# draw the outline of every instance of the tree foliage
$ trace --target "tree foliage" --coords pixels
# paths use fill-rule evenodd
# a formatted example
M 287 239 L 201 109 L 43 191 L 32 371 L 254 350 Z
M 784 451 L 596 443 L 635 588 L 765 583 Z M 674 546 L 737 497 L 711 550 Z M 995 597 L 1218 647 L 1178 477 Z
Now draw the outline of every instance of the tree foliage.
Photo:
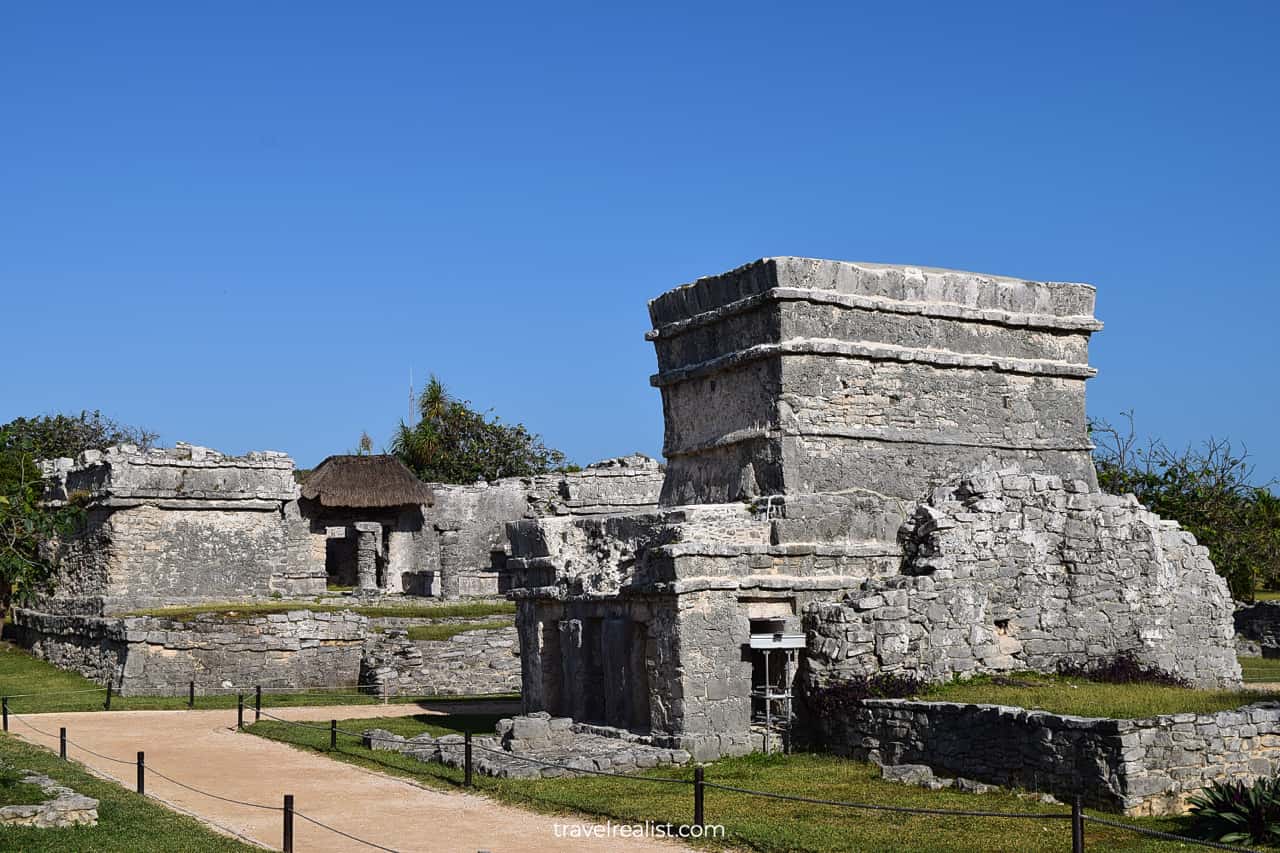
M 12 600 L 25 601 L 48 585 L 52 569 L 42 553 L 42 545 L 57 536 L 72 534 L 78 525 L 81 513 L 74 507 L 52 509 L 43 505 L 44 479 L 37 465 L 37 460 L 77 456 L 87 449 L 101 449 L 114 444 L 133 444 L 143 447 L 150 446 L 158 436 L 153 432 L 120 424 L 95 412 L 82 411 L 78 416 L 61 414 L 17 419 L 0 426 L 0 601 L 7 607 Z
M 505 424 L 497 416 L 472 410 L 469 402 L 451 396 L 438 378 L 432 375 L 418 400 L 420 419 L 414 426 L 401 422 L 391 443 L 391 451 L 421 479 L 431 482 L 452 483 L 470 483 L 513 476 L 530 476 L 563 468 L 567 459 L 560 451 L 547 447 L 539 435 L 532 433 L 522 424 Z
M 1256 483 L 1246 450 L 1236 450 L 1230 441 L 1212 438 L 1176 452 L 1157 440 L 1138 440 L 1131 411 L 1125 414 L 1126 424 L 1122 429 L 1100 420 L 1090 424 L 1100 485 L 1106 491 L 1116 494 L 1132 493 L 1148 508 L 1165 518 L 1174 519 L 1208 548 L 1217 571 L 1226 578 L 1234 598 L 1251 602 L 1260 588 L 1280 586 L 1280 499 L 1271 489 L 1271 483 Z

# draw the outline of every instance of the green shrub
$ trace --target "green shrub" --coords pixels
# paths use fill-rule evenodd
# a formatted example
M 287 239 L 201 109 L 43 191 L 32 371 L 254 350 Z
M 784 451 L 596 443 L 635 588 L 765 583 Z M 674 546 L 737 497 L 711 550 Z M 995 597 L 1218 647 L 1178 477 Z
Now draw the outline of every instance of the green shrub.
M 918 695 L 925 687 L 925 683 L 912 677 L 886 673 L 880 673 L 870 677 L 864 676 L 852 677 L 819 689 L 810 694 L 807 700 L 808 707 L 818 718 L 831 719 L 868 698 L 903 698 Z
M 1059 661 L 1058 672 L 1062 676 L 1087 679 L 1096 682 L 1114 684 L 1143 684 L 1187 688 L 1193 686 L 1187 679 L 1155 667 L 1142 664 L 1131 651 L 1123 651 L 1110 658 L 1082 662 L 1070 661 Z
M 1206 838 L 1228 844 L 1270 844 L 1280 840 L 1280 778 L 1259 778 L 1251 784 L 1241 781 L 1215 782 L 1189 799 L 1194 831 Z

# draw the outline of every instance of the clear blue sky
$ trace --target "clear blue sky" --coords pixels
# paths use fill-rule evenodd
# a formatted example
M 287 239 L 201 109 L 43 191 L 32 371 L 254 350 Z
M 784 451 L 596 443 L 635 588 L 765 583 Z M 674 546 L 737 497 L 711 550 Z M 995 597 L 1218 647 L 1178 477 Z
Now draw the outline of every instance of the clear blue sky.
M 0 418 L 87 407 L 224 451 L 284 449 L 305 466 L 354 447 L 362 429 L 383 443 L 406 408 L 408 374 L 438 373 L 457 394 L 528 425 L 579 462 L 636 450 L 659 454 L 662 435 L 645 301 L 670 287 L 762 256 L 785 254 L 938 266 L 1097 284 L 1104 330 L 1093 339 L 1090 414 L 1107 417 L 1136 408 L 1140 428 L 1177 444 L 1215 434 L 1248 444 L 1263 477 L 1280 475 L 1277 380 L 1280 3 L 599 4 L 220 3 L 195 12 L 191 3 L 7 3 L 0 17 L 0 274 L 4 347 Z

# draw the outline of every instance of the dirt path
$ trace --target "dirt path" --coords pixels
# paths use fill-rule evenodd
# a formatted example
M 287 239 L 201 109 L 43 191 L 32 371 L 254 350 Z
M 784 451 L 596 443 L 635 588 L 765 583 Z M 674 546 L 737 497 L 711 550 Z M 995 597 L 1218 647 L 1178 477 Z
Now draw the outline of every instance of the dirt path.
M 580 824 L 582 820 L 538 815 L 474 795 L 429 789 L 235 730 L 236 711 L 130 711 L 26 715 L 10 720 L 10 733 L 57 751 L 59 726 L 67 727 L 69 741 L 126 763 L 115 763 L 70 745 L 69 757 L 133 790 L 136 780 L 135 753 L 144 749 L 146 766 L 185 784 L 235 800 L 279 807 L 284 793 L 294 794 L 296 811 L 345 832 L 403 853 L 447 851 L 666 850 L 683 849 L 672 843 L 621 837 L 581 840 L 556 835 L 554 824 Z M 282 843 L 282 813 L 219 800 L 187 790 L 150 772 L 145 780 L 148 795 L 245 839 L 278 850 Z M 271 709 L 276 716 L 302 721 L 433 713 L 412 705 L 352 706 Z M 375 850 L 296 818 L 294 849 L 300 853 Z

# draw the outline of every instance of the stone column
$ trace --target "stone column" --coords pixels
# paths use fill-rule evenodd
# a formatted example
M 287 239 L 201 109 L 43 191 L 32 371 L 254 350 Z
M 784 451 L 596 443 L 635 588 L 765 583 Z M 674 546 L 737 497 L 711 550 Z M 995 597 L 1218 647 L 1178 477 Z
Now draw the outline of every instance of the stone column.
M 377 581 L 377 560 L 381 545 L 382 525 L 375 522 L 359 522 L 354 525 L 357 535 L 357 594 L 364 595 L 376 594 L 380 591 Z

